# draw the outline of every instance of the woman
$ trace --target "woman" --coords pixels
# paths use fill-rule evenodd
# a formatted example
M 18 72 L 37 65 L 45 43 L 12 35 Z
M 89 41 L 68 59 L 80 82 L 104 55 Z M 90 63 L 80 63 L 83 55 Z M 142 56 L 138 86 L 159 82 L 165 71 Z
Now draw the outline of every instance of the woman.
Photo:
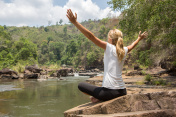
M 80 83 L 78 86 L 79 89 L 83 92 L 87 94 L 92 96 L 91 99 L 92 102 L 105 101 L 121 96 L 125 95 L 127 94 L 125 84 L 122 79 L 122 70 L 126 55 L 129 52 L 139 43 L 139 41 L 147 37 L 147 32 L 145 32 L 141 34 L 141 30 L 139 33 L 139 35 L 136 41 L 133 42 L 130 46 L 126 47 L 123 46 L 123 35 L 121 31 L 117 29 L 111 30 L 109 31 L 108 36 L 108 42 L 103 41 L 93 35 L 93 33 L 88 30 L 84 27 L 78 22 L 77 21 L 77 15 L 75 12 L 75 16 L 72 12 L 71 9 L 68 9 L 67 12 L 67 16 L 71 23 L 73 23 L 85 36 L 95 44 L 101 48 L 105 50 L 104 55 L 104 76 L 103 80 L 102 87 L 98 87 L 87 83 Z

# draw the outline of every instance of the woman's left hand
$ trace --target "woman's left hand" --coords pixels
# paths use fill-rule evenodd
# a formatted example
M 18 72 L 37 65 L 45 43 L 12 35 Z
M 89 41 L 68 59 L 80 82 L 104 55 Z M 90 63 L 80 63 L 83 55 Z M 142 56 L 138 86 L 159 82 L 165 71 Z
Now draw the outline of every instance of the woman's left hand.
M 141 40 L 147 37 L 148 35 L 148 33 L 146 31 L 141 34 L 141 32 L 140 30 L 138 37 L 140 40 Z
M 67 15 L 66 15 L 70 21 L 70 22 L 74 24 L 77 20 L 77 14 L 75 12 L 75 16 L 73 13 L 71 9 L 67 9 Z

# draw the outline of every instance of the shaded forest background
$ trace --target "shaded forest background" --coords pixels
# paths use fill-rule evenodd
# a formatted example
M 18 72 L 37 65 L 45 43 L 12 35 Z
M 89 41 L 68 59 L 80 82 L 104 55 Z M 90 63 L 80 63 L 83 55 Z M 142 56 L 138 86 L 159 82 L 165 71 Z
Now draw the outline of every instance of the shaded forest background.
M 75 67 L 82 66 L 86 68 L 93 67 L 103 67 L 103 57 L 104 51 L 85 38 L 83 34 L 78 31 L 74 25 L 70 24 L 62 24 L 62 19 L 55 25 L 49 25 L 45 27 L 44 26 L 36 27 L 31 27 L 25 26 L 21 27 L 9 26 L 0 26 L 0 69 L 6 68 L 10 68 L 19 72 L 22 72 L 24 66 L 29 65 L 38 64 L 41 66 L 50 66 L 58 68 L 64 64 Z M 148 38 L 140 42 L 136 48 L 130 54 L 128 63 L 133 64 L 131 65 L 138 64 L 147 67 L 155 66 L 159 66 L 163 62 L 169 62 L 172 66 L 176 68 L 176 1 L 174 0 L 112 0 L 107 3 L 111 5 L 113 10 L 120 10 L 122 14 L 118 17 L 108 17 L 101 20 L 89 20 L 80 23 L 85 27 L 93 32 L 96 36 L 105 41 L 107 41 L 107 34 L 110 29 L 118 28 L 123 32 L 124 36 L 124 45 L 127 46 L 133 42 L 137 37 L 139 31 L 147 31 L 149 34 Z

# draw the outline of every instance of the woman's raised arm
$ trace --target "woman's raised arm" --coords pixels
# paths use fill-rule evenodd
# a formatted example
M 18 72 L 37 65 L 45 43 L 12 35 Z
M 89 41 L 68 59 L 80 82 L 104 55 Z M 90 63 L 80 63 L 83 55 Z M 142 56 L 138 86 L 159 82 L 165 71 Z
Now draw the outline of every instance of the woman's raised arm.
M 77 15 L 75 12 L 75 16 L 72 12 L 71 9 L 68 9 L 67 11 L 67 15 L 66 15 L 72 24 L 73 23 L 86 37 L 98 46 L 104 49 L 105 51 L 107 42 L 101 40 L 95 36 L 93 36 L 95 35 L 83 26 L 77 21 Z
M 140 30 L 137 40 L 132 43 L 131 45 L 127 46 L 128 50 L 129 53 L 139 42 L 141 40 L 147 37 L 148 35 L 148 33 L 146 31 L 141 34 L 141 32 Z

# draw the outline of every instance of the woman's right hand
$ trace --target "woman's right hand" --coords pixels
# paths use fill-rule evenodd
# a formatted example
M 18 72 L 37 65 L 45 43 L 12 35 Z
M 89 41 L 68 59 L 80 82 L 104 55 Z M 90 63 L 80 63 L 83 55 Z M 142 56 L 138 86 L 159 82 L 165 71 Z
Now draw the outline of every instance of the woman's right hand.
M 77 14 L 75 12 L 75 16 L 73 13 L 71 9 L 67 9 L 67 15 L 66 15 L 70 21 L 71 23 L 75 23 L 77 20 Z
M 140 30 L 138 37 L 140 40 L 141 40 L 147 37 L 148 35 L 148 33 L 146 31 L 141 34 L 141 32 Z

